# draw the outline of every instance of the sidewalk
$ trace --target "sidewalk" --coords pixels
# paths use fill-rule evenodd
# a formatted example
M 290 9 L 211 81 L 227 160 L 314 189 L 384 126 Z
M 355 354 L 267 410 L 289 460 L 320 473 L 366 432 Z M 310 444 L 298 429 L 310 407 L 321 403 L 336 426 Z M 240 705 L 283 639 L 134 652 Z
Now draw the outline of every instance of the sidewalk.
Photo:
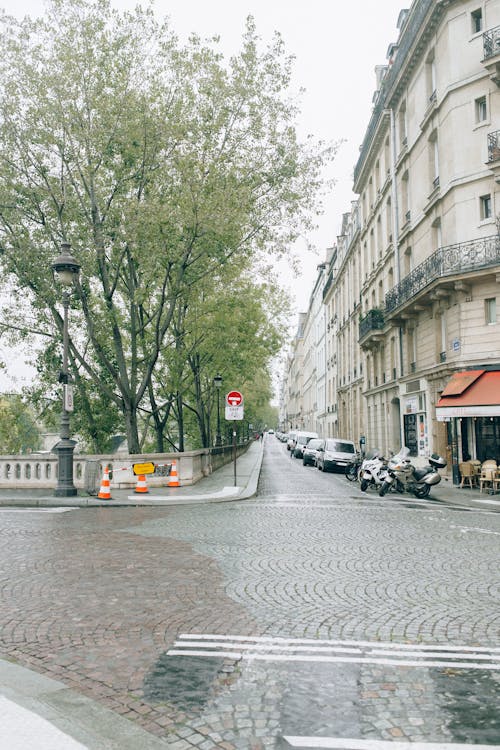
M 236 485 L 234 462 L 232 461 L 201 480 L 195 485 L 183 487 L 159 487 L 149 488 L 147 493 L 134 494 L 132 489 L 111 489 L 111 500 L 104 500 L 81 491 L 77 496 L 67 498 L 54 496 L 50 491 L 33 489 L 0 489 L 0 506 L 50 507 L 139 506 L 157 506 L 215 502 L 246 499 L 256 494 L 263 454 L 263 442 L 254 441 L 245 453 L 236 459 Z

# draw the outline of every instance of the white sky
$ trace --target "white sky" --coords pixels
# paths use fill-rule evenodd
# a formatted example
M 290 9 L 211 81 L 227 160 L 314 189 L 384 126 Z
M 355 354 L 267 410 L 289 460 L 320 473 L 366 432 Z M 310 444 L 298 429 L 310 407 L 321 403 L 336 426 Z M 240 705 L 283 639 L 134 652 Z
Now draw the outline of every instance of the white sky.
M 324 260 L 326 248 L 333 244 L 340 228 L 341 215 L 350 209 L 353 170 L 370 116 L 375 85 L 374 66 L 386 63 L 386 53 L 389 43 L 396 41 L 398 35 L 396 25 L 400 9 L 411 6 L 411 0 L 351 0 L 345 3 L 338 0 L 156 0 L 154 7 L 159 17 L 169 16 L 173 30 L 183 39 L 193 30 L 203 37 L 220 35 L 220 49 L 229 55 L 239 49 L 246 16 L 251 15 L 255 18 L 257 30 L 264 42 L 270 41 L 275 30 L 280 31 L 288 52 L 296 57 L 293 87 L 306 89 L 301 106 L 302 113 L 298 123 L 300 135 L 311 134 L 322 140 L 333 141 L 344 140 L 336 159 L 324 177 L 337 180 L 320 220 L 318 231 L 308 238 L 317 247 L 318 255 L 307 254 L 304 243 L 298 245 L 302 260 L 301 278 L 291 279 L 283 265 L 285 285 L 289 288 L 296 312 L 306 310 L 316 275 L 316 265 Z M 0 8 L 17 17 L 44 15 L 44 0 L 0 0 Z M 138 5 L 137 0 L 111 0 L 115 7 L 124 9 Z

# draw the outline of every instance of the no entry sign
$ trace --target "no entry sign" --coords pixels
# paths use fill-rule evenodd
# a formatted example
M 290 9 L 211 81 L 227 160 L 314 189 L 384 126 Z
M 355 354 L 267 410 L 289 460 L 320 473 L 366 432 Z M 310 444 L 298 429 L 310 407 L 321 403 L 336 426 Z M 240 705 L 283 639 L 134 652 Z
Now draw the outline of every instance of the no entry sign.
M 233 390 L 226 394 L 226 405 L 231 407 L 236 406 L 243 406 L 243 396 L 239 391 Z
M 225 419 L 229 421 L 242 420 L 244 416 L 244 401 L 241 392 L 234 390 L 226 394 Z

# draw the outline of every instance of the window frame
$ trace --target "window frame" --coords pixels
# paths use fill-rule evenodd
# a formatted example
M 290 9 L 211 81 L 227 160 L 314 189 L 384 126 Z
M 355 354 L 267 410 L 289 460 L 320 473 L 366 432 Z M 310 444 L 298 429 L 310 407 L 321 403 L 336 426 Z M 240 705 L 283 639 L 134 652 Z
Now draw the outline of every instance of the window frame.
M 492 195 L 490 192 L 489 194 L 485 194 L 479 197 L 480 209 L 480 221 L 483 222 L 487 221 L 491 221 L 493 217 L 493 210 Z
M 482 6 L 470 12 L 471 26 L 471 33 L 474 35 L 482 33 L 483 29 L 483 10 Z
M 484 96 L 478 97 L 474 100 L 475 125 L 485 124 L 488 120 L 488 106 L 487 95 L 482 95 Z M 480 115 L 484 114 L 484 116 Z
M 496 297 L 492 297 L 490 298 L 485 298 L 484 302 L 485 310 L 485 321 L 486 325 L 497 325 L 497 310 Z

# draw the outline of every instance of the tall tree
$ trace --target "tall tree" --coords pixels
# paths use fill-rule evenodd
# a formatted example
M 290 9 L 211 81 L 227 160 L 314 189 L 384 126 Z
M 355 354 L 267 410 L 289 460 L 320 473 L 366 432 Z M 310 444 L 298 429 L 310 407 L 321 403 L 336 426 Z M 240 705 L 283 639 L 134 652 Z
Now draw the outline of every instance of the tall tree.
M 8 282 L 13 278 L 22 296 L 29 295 L 41 326 L 62 328 L 57 295 L 47 271 L 62 241 L 69 241 L 82 266 L 82 280 L 76 292 L 78 311 L 70 342 L 71 358 L 82 379 L 122 413 L 131 453 L 140 450 L 138 411 L 147 398 L 165 341 L 171 339 L 178 306 L 188 290 L 223 265 L 260 257 L 259 253 L 281 253 L 310 222 L 311 209 L 317 203 L 321 166 L 336 150 L 297 141 L 294 125 L 296 110 L 288 95 L 291 65 L 279 36 L 262 53 L 252 19 L 248 21 L 240 53 L 225 63 L 215 45 L 205 45 L 196 36 L 182 49 L 167 24 L 157 23 L 151 10 L 119 13 L 104 0 L 53 0 L 44 19 L 19 22 L 2 16 L 0 75 L 5 86 L 0 94 L 0 259 Z

